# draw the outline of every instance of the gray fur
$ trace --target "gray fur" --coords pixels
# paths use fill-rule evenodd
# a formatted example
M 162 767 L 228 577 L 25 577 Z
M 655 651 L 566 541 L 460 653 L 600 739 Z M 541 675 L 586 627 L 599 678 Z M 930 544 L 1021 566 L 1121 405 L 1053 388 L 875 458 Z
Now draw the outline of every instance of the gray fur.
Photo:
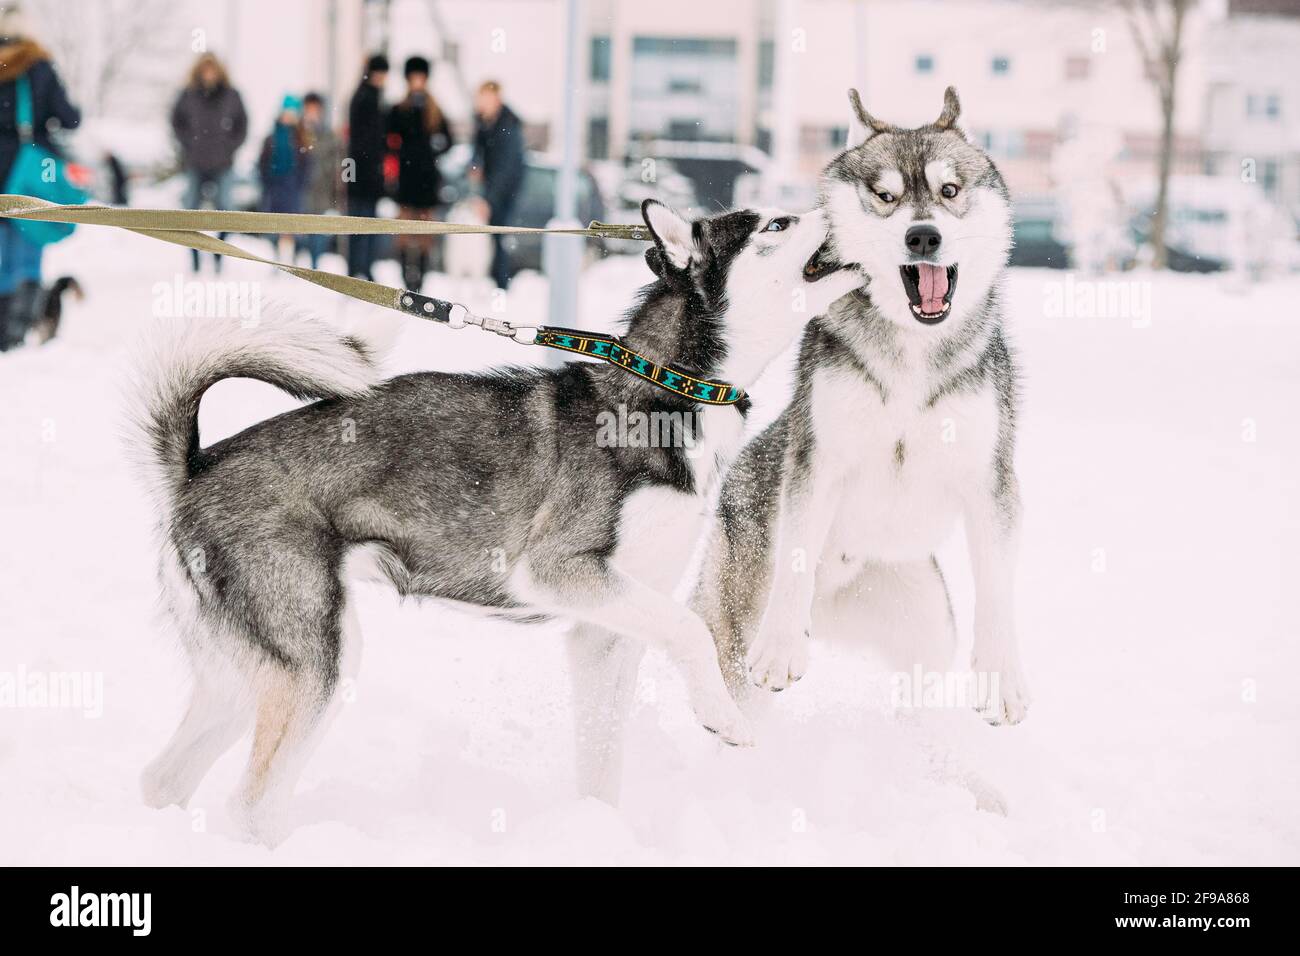
M 590 632 L 614 628 L 624 637 L 660 640 L 683 670 L 698 719 L 730 743 L 748 743 L 748 729 L 720 680 L 705 625 L 688 610 L 612 566 L 628 498 L 648 488 L 679 495 L 682 513 L 694 515 L 713 462 L 694 463 L 687 448 L 599 443 L 600 418 L 616 409 L 690 420 L 696 441 L 718 435 L 713 454 L 724 471 L 741 434 L 745 405 L 707 409 L 607 364 L 574 361 L 558 369 L 507 368 L 483 374 L 419 373 L 380 381 L 372 350 L 362 341 L 316 324 L 274 316 L 244 332 L 203 322 L 161 341 L 137 424 L 161 501 L 164 595 L 196 668 L 195 704 L 170 746 L 146 773 L 145 790 L 150 803 L 184 802 L 206 769 L 193 756 L 214 727 L 243 725 L 218 693 L 205 692 L 212 657 L 237 678 L 231 702 L 255 697 L 258 719 L 241 805 L 258 813 L 300 760 L 297 744 L 312 736 L 339 679 L 345 640 L 344 560 L 361 546 L 400 593 L 455 602 L 526 621 L 571 613 Z M 812 290 L 819 308 L 858 282 L 847 269 L 833 280 L 807 278 L 804 265 L 826 237 L 821 216 L 785 217 L 774 234 L 766 214 L 743 210 L 688 224 L 657 208 L 654 218 L 673 232 L 658 244 L 651 265 L 658 276 L 629 314 L 624 340 L 631 350 L 668 361 L 702 377 L 721 378 L 733 346 L 745 363 L 775 357 L 807 321 L 786 311 L 787 286 Z M 270 419 L 205 448 L 198 442 L 197 413 L 202 393 L 217 381 L 234 376 L 259 379 L 316 402 Z M 729 296 L 753 293 L 728 284 L 734 263 L 751 246 L 780 246 L 778 296 L 733 318 Z M 762 324 L 765 358 L 727 323 Z

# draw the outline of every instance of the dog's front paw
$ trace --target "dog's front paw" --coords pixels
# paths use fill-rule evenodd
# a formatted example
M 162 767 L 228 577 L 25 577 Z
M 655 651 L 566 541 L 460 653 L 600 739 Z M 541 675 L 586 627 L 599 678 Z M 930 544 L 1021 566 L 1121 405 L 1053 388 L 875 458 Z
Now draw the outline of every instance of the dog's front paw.
M 692 705 L 697 718 L 705 729 L 719 737 L 723 742 L 735 747 L 750 747 L 754 745 L 753 733 L 748 722 L 733 699 L 728 695 L 724 694 L 695 700 Z
M 792 629 L 779 631 L 761 631 L 750 649 L 746 661 L 751 679 L 755 686 L 776 692 L 782 691 L 803 677 L 807 670 L 809 662 L 810 635 L 808 629 Z
M 976 709 L 987 722 L 994 726 L 1019 724 L 1025 717 L 1031 700 L 1026 683 L 1017 665 L 984 666 L 977 660 L 971 665 L 976 676 L 977 696 Z

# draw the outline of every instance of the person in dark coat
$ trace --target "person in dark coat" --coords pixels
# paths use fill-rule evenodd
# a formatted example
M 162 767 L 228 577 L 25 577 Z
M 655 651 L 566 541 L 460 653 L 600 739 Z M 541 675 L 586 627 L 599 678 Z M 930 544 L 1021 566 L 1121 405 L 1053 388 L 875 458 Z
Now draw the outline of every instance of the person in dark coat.
M 27 77 L 32 107 L 32 141 L 55 154 L 59 152 L 50 136 L 55 130 L 77 128 L 81 118 L 79 110 L 71 104 L 46 51 L 33 39 L 21 14 L 12 7 L 0 12 L 0 188 L 7 184 L 20 146 L 20 136 L 16 120 L 17 82 L 20 77 Z M 41 293 L 42 247 L 28 241 L 9 220 L 0 220 L 0 352 L 22 342 L 33 321 Z
M 500 84 L 488 80 L 480 86 L 475 99 L 475 110 L 477 118 L 471 176 L 480 183 L 488 222 L 493 225 L 510 225 L 525 170 L 525 153 L 522 123 L 517 115 L 503 103 Z M 494 235 L 493 279 L 499 288 L 507 289 L 511 276 L 509 260 L 500 235 Z
M 230 209 L 231 200 L 232 170 L 236 153 L 247 137 L 247 117 L 241 95 L 231 85 L 226 70 L 214 54 L 204 53 L 195 62 L 186 85 L 176 100 L 171 113 L 172 129 L 180 148 L 182 164 L 188 179 L 184 203 L 187 209 L 199 209 L 207 202 L 217 209 Z M 194 272 L 199 270 L 199 253 L 192 249 L 192 264 Z M 221 257 L 215 256 L 215 269 L 220 271 Z
M 374 217 L 378 200 L 385 196 L 384 161 L 387 151 L 387 125 L 382 100 L 382 93 L 389 70 L 389 62 L 383 54 L 376 54 L 370 57 L 360 83 L 351 100 L 349 108 L 347 146 L 347 159 L 351 161 L 350 167 L 344 170 L 349 215 Z M 348 275 L 371 280 L 377 237 L 370 235 L 353 235 L 348 239 Z
M 450 130 L 445 116 L 428 88 L 430 64 L 424 57 L 414 56 L 407 60 L 404 71 L 408 86 L 407 95 L 389 113 L 388 132 L 399 141 L 398 152 L 399 168 L 397 194 L 400 218 L 427 221 L 434 219 L 435 207 L 439 204 L 442 181 L 436 160 L 452 145 Z M 434 236 L 430 235 L 401 235 L 397 241 L 403 272 L 403 280 L 406 288 L 418 291 L 428 270 Z
M 310 161 L 301 121 L 303 101 L 294 95 L 286 95 L 271 133 L 264 139 L 258 166 L 262 187 L 261 211 L 285 214 L 298 214 L 303 211 L 304 197 L 310 175 Z M 293 261 L 293 235 L 284 234 L 276 237 L 281 261 Z

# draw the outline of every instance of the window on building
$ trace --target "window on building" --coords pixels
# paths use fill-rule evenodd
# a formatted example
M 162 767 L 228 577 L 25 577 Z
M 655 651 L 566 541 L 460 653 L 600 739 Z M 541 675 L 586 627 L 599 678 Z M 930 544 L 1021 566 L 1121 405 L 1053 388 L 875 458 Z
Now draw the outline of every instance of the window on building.
M 698 119 L 674 119 L 669 122 L 667 131 L 669 139 L 680 141 L 698 141 L 702 139 L 702 124 Z
M 605 83 L 609 82 L 611 74 L 611 39 L 607 36 L 592 36 L 590 43 L 590 78 L 592 82 Z
M 633 39 L 633 53 L 666 55 L 719 56 L 731 57 L 735 55 L 737 44 L 734 39 L 714 39 L 683 37 L 658 37 L 638 36 Z
M 991 61 L 991 70 L 994 75 L 1006 75 L 1010 69 L 1010 61 L 1009 57 L 1003 56 L 994 56 Z
M 1088 55 L 1071 55 L 1066 58 L 1065 65 L 1065 79 L 1074 81 L 1087 79 L 1090 75 L 1092 60 Z
M 1277 159 L 1265 159 L 1260 163 L 1259 172 L 1259 182 L 1267 196 L 1275 197 L 1277 192 L 1279 177 L 1279 165 Z
M 1277 119 L 1280 115 L 1280 99 L 1279 94 L 1270 94 L 1265 98 L 1264 109 L 1264 115 L 1270 119 Z
M 588 131 L 588 158 L 593 159 L 607 159 L 609 155 L 609 122 L 607 117 L 593 117 L 589 120 Z
M 1260 107 L 1259 99 L 1254 93 L 1248 93 L 1246 97 L 1246 116 L 1253 117 L 1259 115 Z
M 771 39 L 765 39 L 760 41 L 758 49 L 758 83 L 760 89 L 770 89 L 773 85 L 775 70 L 775 42 Z
M 1022 130 L 985 130 L 977 133 L 976 135 L 984 150 L 997 159 L 1016 159 L 1024 157 L 1027 151 L 1026 139 Z
M 927 54 L 920 54 L 915 57 L 915 71 L 920 74 L 928 74 L 933 72 L 934 68 L 934 60 L 932 56 Z

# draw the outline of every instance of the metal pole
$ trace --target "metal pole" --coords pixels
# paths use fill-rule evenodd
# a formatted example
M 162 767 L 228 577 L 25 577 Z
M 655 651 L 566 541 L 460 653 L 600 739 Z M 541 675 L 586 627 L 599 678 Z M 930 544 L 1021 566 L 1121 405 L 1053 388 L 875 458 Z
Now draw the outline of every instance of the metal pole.
M 562 156 L 556 184 L 555 218 L 548 224 L 554 228 L 571 228 L 582 224 L 577 222 L 577 194 L 581 137 L 579 111 L 581 50 L 580 43 L 581 0 L 565 0 L 566 11 L 564 84 L 561 129 Z M 583 251 L 582 242 L 566 236 L 547 236 L 544 247 L 545 269 L 549 282 L 549 321 L 554 324 L 573 324 L 577 317 L 579 276 Z
M 328 35 L 326 41 L 326 53 L 327 57 L 326 78 L 328 121 L 331 128 L 336 128 L 340 125 L 338 77 L 338 9 L 337 0 L 329 0 L 326 19 Z

